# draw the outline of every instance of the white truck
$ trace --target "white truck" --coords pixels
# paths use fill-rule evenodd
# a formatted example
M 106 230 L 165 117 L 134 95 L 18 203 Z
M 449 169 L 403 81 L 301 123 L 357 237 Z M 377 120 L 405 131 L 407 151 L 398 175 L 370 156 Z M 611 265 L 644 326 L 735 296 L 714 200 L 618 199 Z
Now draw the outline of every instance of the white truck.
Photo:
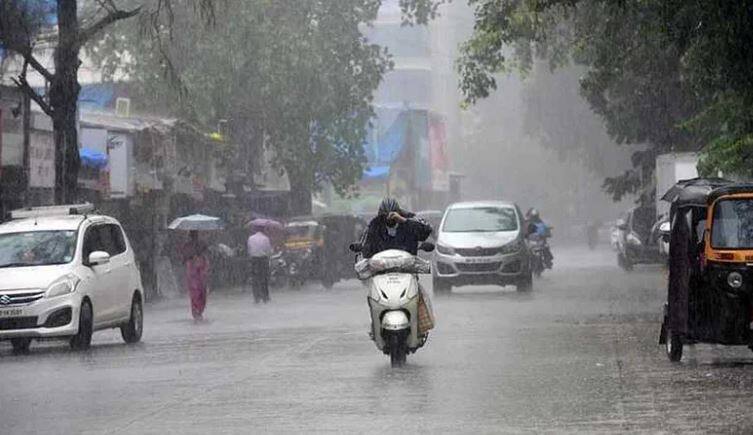
M 666 202 L 662 201 L 661 198 L 673 185 L 679 181 L 698 177 L 697 165 L 698 163 L 698 154 L 693 152 L 679 152 L 677 153 L 668 153 L 657 156 L 656 161 L 656 210 L 657 220 L 660 216 L 668 214 L 670 205 Z

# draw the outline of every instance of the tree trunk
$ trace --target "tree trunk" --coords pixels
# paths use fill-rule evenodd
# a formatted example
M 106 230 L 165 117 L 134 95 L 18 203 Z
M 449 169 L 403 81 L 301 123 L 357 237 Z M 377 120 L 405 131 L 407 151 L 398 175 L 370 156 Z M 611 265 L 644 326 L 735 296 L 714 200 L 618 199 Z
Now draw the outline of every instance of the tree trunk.
M 310 215 L 312 212 L 312 188 L 313 182 L 306 176 L 298 174 L 293 175 L 292 171 L 287 171 L 290 184 L 290 213 L 295 216 L 299 216 Z
M 77 198 L 77 183 L 80 164 L 77 131 L 77 103 L 80 87 L 77 77 L 80 62 L 79 57 L 79 28 L 77 14 L 77 0 L 57 0 L 59 42 L 54 54 L 55 74 L 49 91 L 50 105 L 53 110 L 53 122 L 55 146 L 55 204 L 63 204 L 75 202 Z

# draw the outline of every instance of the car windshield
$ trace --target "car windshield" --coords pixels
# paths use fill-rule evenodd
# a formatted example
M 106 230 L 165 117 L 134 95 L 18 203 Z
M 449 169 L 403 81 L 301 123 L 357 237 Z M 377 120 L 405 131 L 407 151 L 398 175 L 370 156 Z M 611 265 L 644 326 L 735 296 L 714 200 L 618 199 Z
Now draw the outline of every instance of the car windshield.
M 515 209 L 511 207 L 507 207 L 487 206 L 489 207 L 459 208 L 449 210 L 445 218 L 442 231 L 447 232 L 490 232 L 513 231 L 518 230 L 518 223 Z
M 77 236 L 77 231 L 40 231 L 0 234 L 0 267 L 17 267 L 62 264 L 70 263 L 74 258 Z
M 728 200 L 721 200 L 717 202 L 714 208 L 711 239 L 712 247 L 724 249 L 753 249 L 753 199 L 730 199 Z

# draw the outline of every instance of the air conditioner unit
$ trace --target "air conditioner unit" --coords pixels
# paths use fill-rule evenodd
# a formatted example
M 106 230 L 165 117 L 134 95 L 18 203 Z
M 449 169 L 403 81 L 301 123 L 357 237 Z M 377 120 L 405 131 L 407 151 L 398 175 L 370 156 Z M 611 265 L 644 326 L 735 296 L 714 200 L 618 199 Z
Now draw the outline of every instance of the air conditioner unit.
M 131 102 L 129 98 L 116 98 L 116 116 L 126 117 L 130 116 L 130 104 Z

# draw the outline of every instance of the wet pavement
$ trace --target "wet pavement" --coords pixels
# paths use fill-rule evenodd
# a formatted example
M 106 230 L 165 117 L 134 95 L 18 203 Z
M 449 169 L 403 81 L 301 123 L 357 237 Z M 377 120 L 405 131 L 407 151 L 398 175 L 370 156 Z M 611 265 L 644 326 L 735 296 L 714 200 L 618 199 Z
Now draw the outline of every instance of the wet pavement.
M 195 325 L 189 319 L 187 301 L 168 301 L 148 306 L 144 342 L 126 347 L 114 331 L 98 333 L 91 351 L 76 354 L 61 343 L 34 343 L 30 355 L 12 356 L 9 344 L 0 343 L 0 434 L 40 433 L 165 433 L 354 432 L 509 433 L 532 432 L 749 432 L 753 431 L 753 354 L 748 349 L 705 346 L 689 347 L 681 364 L 670 364 L 657 340 L 665 276 L 659 267 L 643 267 L 629 274 L 616 268 L 612 252 L 560 249 L 555 270 L 546 273 L 530 294 L 518 294 L 513 288 L 467 287 L 433 301 L 439 322 L 426 347 L 410 357 L 406 367 L 393 370 L 367 337 L 368 320 L 364 288 L 356 281 L 341 283 L 329 292 L 314 286 L 298 291 L 276 292 L 270 305 L 254 305 L 249 294 L 210 295 L 207 323 Z

